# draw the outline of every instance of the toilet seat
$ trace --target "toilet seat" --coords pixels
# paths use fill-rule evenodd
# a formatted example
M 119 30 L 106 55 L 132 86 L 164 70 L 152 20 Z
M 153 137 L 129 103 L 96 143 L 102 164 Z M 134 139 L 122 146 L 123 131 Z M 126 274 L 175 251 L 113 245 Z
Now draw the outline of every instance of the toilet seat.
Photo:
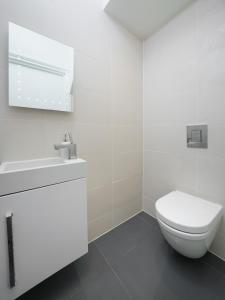
M 180 231 L 183 233 L 192 234 L 202 234 L 210 232 L 214 228 L 215 222 L 217 222 L 222 213 L 222 206 L 218 204 L 210 202 L 194 196 L 184 193 L 178 191 L 174 191 L 163 197 L 156 202 L 156 214 L 159 221 L 175 230 Z
M 209 232 L 199 234 L 195 234 L 183 232 L 175 229 L 169 226 L 165 223 L 158 219 L 158 222 L 161 227 L 162 228 L 171 234 L 177 237 L 177 238 L 181 238 L 186 240 L 195 241 L 202 240 L 206 239 L 209 234 Z

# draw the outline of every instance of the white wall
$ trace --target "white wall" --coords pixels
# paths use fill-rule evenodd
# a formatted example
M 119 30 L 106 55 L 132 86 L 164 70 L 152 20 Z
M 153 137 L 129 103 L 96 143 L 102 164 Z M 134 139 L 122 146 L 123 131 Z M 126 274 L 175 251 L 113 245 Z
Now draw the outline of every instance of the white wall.
M 225 205 L 225 0 L 199 0 L 144 43 L 144 160 L 143 206 L 146 211 L 154 216 L 154 203 L 161 196 L 175 189 L 191 193 L 212 201 Z M 209 127 L 209 150 L 186 149 L 186 125 L 193 123 L 207 123 Z M 225 259 L 225 223 L 223 223 L 212 249 L 217 255 Z
M 142 44 L 133 36 L 119 26 L 102 11 L 102 0 L 70 0 L 66 1 L 36 0 L 0 0 L 0 7 L 0 160 L 16 160 L 58 155 L 53 148 L 53 144 L 61 141 L 65 131 L 72 131 L 74 138 L 78 145 L 78 153 L 80 157 L 88 160 L 89 169 L 88 186 L 88 203 L 89 239 L 92 239 L 120 223 L 141 209 L 142 147 L 141 141 L 142 131 L 141 127 L 142 101 Z M 7 59 L 8 21 L 10 21 L 74 48 L 75 52 L 75 92 L 74 113 L 67 113 L 17 108 L 8 107 L 7 79 L 8 73 Z
M 56 155 L 52 145 L 60 141 L 65 130 L 72 131 L 78 146 L 79 156 L 87 159 L 89 163 L 88 194 L 89 238 L 92 239 L 115 226 L 141 209 L 142 149 L 142 43 L 102 12 L 102 0 L 70 0 L 66 2 L 45 0 L 22 0 L 18 2 L 11 0 L 1 0 L 0 6 L 0 160 L 26 159 Z M 144 194 L 143 201 L 144 209 L 154 215 L 154 203 L 157 198 L 176 188 L 224 204 L 225 200 L 225 125 L 224 117 L 225 105 L 225 0 L 200 0 L 193 5 L 144 43 Z M 75 48 L 75 79 L 76 83 L 75 112 L 70 114 L 8 107 L 7 85 L 7 43 L 8 21 L 13 22 Z M 205 121 L 209 126 L 209 150 L 186 149 L 186 124 Z M 223 223 L 212 250 L 218 255 L 225 258 L 225 227 Z

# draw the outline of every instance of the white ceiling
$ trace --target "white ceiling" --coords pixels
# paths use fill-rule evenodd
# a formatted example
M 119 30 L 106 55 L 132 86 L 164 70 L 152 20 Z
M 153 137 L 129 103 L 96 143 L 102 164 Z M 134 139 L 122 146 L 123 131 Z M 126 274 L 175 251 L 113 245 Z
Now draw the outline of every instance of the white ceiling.
M 142 39 L 145 39 L 165 24 L 177 14 L 184 9 L 191 3 L 195 0 L 104 0 L 104 10 L 120 22 L 124 26 L 130 31 Z

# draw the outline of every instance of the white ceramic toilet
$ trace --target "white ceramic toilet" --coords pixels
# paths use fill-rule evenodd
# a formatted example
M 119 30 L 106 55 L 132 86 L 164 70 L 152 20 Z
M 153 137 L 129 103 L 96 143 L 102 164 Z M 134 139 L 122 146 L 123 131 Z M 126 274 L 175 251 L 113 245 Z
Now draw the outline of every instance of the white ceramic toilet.
M 182 192 L 174 191 L 159 199 L 156 203 L 156 215 L 163 235 L 170 245 L 177 251 L 183 255 L 190 258 L 200 258 L 207 252 L 215 236 L 222 216 L 222 206 Z

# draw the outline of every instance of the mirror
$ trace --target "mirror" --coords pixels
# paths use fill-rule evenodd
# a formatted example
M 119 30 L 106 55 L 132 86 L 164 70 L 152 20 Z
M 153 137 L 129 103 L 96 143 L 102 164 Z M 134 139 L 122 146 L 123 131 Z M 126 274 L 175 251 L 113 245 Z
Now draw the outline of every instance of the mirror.
M 9 23 L 9 48 L 8 52 L 9 72 L 9 106 L 25 107 L 41 109 L 62 111 L 69 112 L 73 111 L 72 99 L 73 83 L 73 49 L 53 40 L 12 23 Z

